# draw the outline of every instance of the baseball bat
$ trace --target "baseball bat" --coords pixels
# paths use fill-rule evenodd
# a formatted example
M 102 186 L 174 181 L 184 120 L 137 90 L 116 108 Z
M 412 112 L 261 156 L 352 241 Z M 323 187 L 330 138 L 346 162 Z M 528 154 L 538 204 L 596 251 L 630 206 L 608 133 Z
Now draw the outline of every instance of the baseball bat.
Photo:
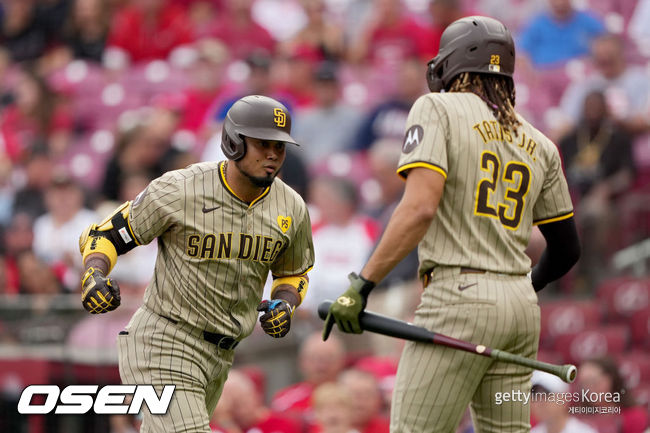
M 430 331 L 424 328 L 399 320 L 369 311 L 364 311 L 360 317 L 360 325 L 364 330 L 388 336 L 419 342 L 436 344 L 492 358 L 500 361 L 519 365 L 546 372 L 555 375 L 567 383 L 571 383 L 576 379 L 577 368 L 572 364 L 558 365 L 547 363 L 496 349 L 492 349 L 480 344 L 475 344 Z M 318 307 L 318 313 L 321 319 L 325 320 L 332 301 L 322 301 Z

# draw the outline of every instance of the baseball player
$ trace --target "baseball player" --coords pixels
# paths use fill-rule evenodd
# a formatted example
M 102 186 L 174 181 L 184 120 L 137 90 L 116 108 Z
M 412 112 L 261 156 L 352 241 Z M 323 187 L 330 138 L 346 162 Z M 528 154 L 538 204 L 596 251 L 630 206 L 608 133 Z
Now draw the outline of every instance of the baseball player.
M 137 246 L 158 239 L 158 254 L 153 277 L 146 290 L 143 303 L 123 332 L 118 336 L 119 366 L 123 384 L 177 385 L 168 414 L 155 416 L 145 411 L 141 432 L 210 432 L 209 419 L 215 407 L 233 360 L 233 348 L 252 332 L 259 310 L 262 329 L 272 337 L 284 337 L 289 330 L 294 309 L 304 300 L 308 283 L 307 273 L 314 261 L 309 214 L 302 198 L 276 177 L 285 159 L 285 143 L 296 143 L 290 135 L 291 119 L 286 107 L 271 98 L 253 95 L 240 99 L 229 110 L 223 126 L 222 149 L 228 160 L 220 162 L 205 162 L 167 173 L 151 182 L 132 202 L 126 202 L 99 224 L 94 224 L 81 235 L 80 244 L 85 270 L 82 280 L 82 304 L 90 313 L 106 313 L 120 306 L 119 287 L 107 277 L 118 256 Z M 269 270 L 274 277 L 270 299 L 260 302 Z
M 557 148 L 552 142 L 514 111 L 515 97 L 513 79 L 515 56 L 512 35 L 498 20 L 477 16 L 458 19 L 444 30 L 438 55 L 428 63 L 427 79 L 431 93 L 421 96 L 410 110 L 397 174 L 406 179 L 406 188 L 377 248 L 359 274 L 350 274 L 350 288 L 331 305 L 323 335 L 325 339 L 335 322 L 342 332 L 360 333 L 359 316 L 373 287 L 413 248 L 419 247 L 419 272 L 425 286 L 414 323 L 436 332 L 532 358 L 536 357 L 540 327 L 540 315 L 536 292 L 568 271 L 576 262 L 580 252 L 571 203 Z M 496 392 L 517 396 L 530 391 L 530 370 L 440 346 L 408 342 L 402 353 L 392 402 L 391 431 L 400 433 L 431 432 L 454 432 L 469 403 L 476 432 L 529 432 L 529 407 L 520 400 L 495 404 Z M 524 253 L 533 225 L 538 225 L 548 244 L 530 279 L 531 262 Z

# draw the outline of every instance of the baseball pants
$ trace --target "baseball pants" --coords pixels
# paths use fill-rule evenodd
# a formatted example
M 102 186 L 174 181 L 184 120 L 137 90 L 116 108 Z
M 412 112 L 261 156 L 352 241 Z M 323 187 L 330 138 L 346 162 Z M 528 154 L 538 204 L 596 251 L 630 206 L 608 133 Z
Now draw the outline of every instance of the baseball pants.
M 407 342 L 400 359 L 391 409 L 391 433 L 454 433 L 469 403 L 476 433 L 520 433 L 530 431 L 529 407 L 521 398 L 506 402 L 497 397 L 497 393 L 520 396 L 530 392 L 531 369 L 501 362 L 470 353 L 431 344 Z M 540 312 L 536 295 L 528 277 L 489 273 L 462 273 L 459 267 L 439 267 L 434 270 L 417 309 L 414 323 L 436 332 L 460 339 L 532 358 L 536 357 L 540 330 Z
M 125 331 L 118 336 L 119 370 L 123 384 L 153 384 L 160 397 L 163 385 L 176 385 L 169 409 L 166 415 L 153 415 L 148 412 L 147 405 L 143 405 L 143 421 L 140 432 L 144 433 L 175 432 L 210 433 L 209 421 L 216 406 L 233 360 L 234 350 L 223 349 L 203 339 L 201 331 L 180 323 L 175 323 L 149 310 L 143 306 L 134 315 Z

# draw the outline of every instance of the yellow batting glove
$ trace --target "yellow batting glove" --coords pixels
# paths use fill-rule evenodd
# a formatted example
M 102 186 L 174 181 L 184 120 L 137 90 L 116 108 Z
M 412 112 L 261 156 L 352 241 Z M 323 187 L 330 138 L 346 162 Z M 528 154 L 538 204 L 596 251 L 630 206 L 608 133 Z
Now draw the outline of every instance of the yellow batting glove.
M 89 267 L 82 278 L 81 284 L 82 288 L 81 298 L 83 307 L 92 314 L 102 314 L 116 309 L 120 304 L 121 300 L 120 295 L 119 286 L 108 278 L 99 270 L 92 267 Z

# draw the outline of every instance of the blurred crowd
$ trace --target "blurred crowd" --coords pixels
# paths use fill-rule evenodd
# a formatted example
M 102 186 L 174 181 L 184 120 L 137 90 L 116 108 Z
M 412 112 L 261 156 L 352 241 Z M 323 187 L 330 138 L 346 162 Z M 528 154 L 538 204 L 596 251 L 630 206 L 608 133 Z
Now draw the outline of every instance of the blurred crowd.
M 610 265 L 611 255 L 650 236 L 650 5 L 650 0 L 5 0 L 0 3 L 0 291 L 4 303 L 18 295 L 78 294 L 81 265 L 77 239 L 83 229 L 125 200 L 133 199 L 155 176 L 198 161 L 224 159 L 219 147 L 222 120 L 232 103 L 245 94 L 265 94 L 281 101 L 292 111 L 293 135 L 302 146 L 289 150 L 281 177 L 303 196 L 310 206 L 317 263 L 310 275 L 310 292 L 300 314 L 313 317 L 317 304 L 344 291 L 349 271 L 361 269 L 402 194 L 403 183 L 394 173 L 400 153 L 406 117 L 412 103 L 426 91 L 425 65 L 437 52 L 440 35 L 447 25 L 462 16 L 481 14 L 501 19 L 514 33 L 517 49 L 516 86 L 517 110 L 558 144 L 574 200 L 583 248 L 582 260 L 572 274 L 546 292 L 565 298 L 592 297 L 614 272 Z M 360 403 L 387 409 L 380 397 L 360 397 L 360 392 L 381 393 L 365 369 L 357 367 L 318 391 L 310 380 L 265 407 L 264 398 L 237 401 L 239 394 L 261 389 L 247 375 L 235 374 L 215 427 L 236 422 L 243 431 L 307 392 L 310 399 L 309 432 L 387 431 L 362 427 Z M 417 257 L 414 251 L 386 279 L 370 300 L 370 308 L 407 319 L 422 287 L 416 279 Z M 112 274 L 127 295 L 140 296 L 152 273 L 156 244 L 135 249 L 122 259 Z M 20 338 L 0 319 L 0 341 L 20 342 Z M 76 327 L 68 339 L 87 345 L 88 327 Z M 93 332 L 106 334 L 129 320 L 125 312 L 112 327 L 98 326 Z M 530 250 L 533 259 L 543 246 L 534 234 Z M 378 342 L 374 353 L 390 350 Z M 337 419 L 349 411 L 350 419 Z

